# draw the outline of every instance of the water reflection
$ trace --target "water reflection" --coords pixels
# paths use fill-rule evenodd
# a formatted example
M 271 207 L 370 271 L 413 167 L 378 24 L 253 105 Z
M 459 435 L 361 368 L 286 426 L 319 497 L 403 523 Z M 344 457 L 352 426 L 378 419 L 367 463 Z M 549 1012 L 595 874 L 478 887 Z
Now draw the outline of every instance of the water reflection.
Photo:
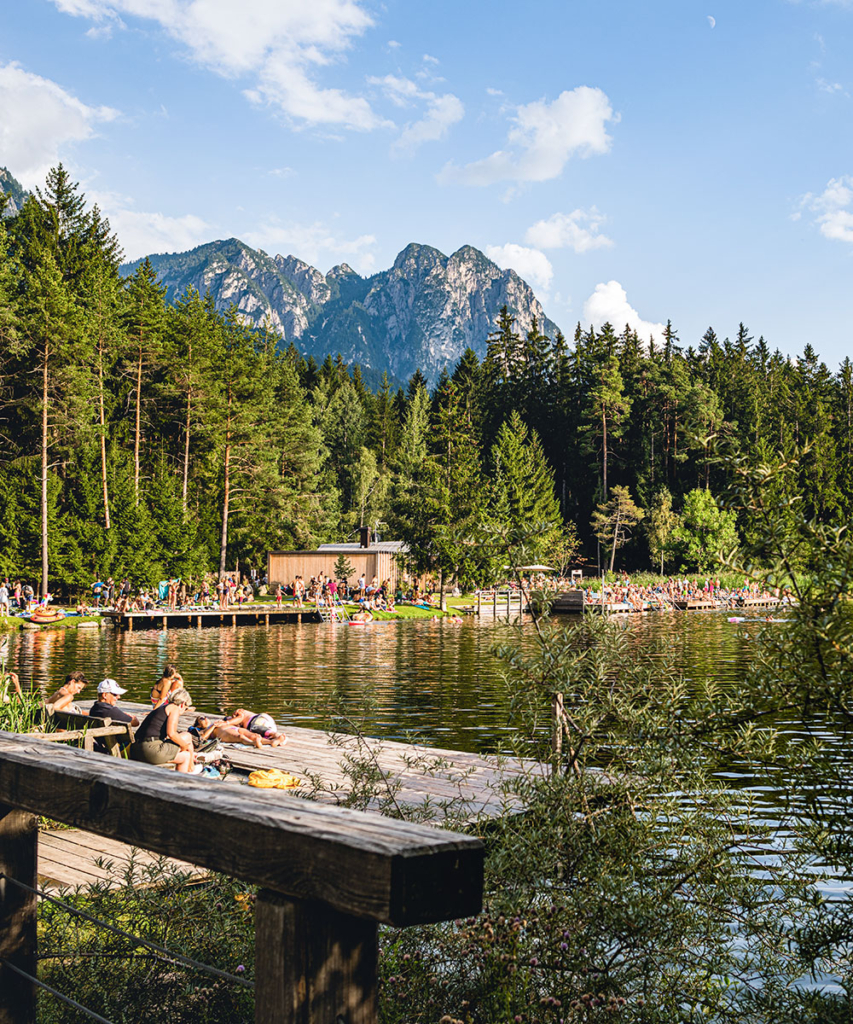
M 68 670 L 81 667 L 93 683 L 109 675 L 129 690 L 129 698 L 145 702 L 165 662 L 177 664 L 198 707 L 220 711 L 239 705 L 270 712 L 282 722 L 319 723 L 318 707 L 333 697 L 352 707 L 361 707 L 368 698 L 371 706 L 367 727 L 372 734 L 398 738 L 414 733 L 437 745 L 466 750 L 499 749 L 507 734 L 505 704 L 500 681 L 501 668 L 491 651 L 495 643 L 518 631 L 494 620 L 469 618 L 461 625 L 430 620 L 378 623 L 366 627 L 320 624 L 282 625 L 117 632 L 112 629 L 25 632 L 10 639 L 8 664 L 45 694 L 61 682 Z M 638 652 L 658 643 L 689 678 L 711 677 L 732 685 L 743 678 L 750 649 L 749 630 L 731 624 L 721 614 L 677 613 L 620 620 Z M 83 697 L 94 697 L 94 686 Z

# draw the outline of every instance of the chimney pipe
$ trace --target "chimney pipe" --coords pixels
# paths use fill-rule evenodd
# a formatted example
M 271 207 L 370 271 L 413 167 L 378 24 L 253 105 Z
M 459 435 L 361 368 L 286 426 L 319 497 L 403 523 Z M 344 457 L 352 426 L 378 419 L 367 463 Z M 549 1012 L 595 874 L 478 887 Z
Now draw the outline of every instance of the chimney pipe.
M 371 531 L 369 526 L 362 526 L 359 528 L 360 546 L 361 548 L 366 549 L 370 547 L 371 539 Z

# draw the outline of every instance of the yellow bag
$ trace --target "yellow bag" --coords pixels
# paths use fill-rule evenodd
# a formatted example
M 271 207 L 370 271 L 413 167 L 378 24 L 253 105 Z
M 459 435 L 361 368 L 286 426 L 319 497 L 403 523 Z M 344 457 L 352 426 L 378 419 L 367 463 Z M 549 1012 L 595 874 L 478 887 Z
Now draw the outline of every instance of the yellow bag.
M 250 773 L 248 777 L 248 785 L 258 788 L 290 789 L 298 787 L 301 783 L 301 779 L 279 769 L 272 768 L 256 770 Z

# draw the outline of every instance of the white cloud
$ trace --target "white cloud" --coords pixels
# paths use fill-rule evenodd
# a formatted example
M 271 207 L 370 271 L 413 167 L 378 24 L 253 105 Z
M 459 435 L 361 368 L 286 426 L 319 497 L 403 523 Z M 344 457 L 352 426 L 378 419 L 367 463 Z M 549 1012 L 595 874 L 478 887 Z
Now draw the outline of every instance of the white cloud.
M 388 75 L 381 78 L 373 77 L 368 79 L 370 84 L 380 86 L 388 99 L 398 107 L 404 108 L 420 101 L 427 106 L 423 117 L 406 124 L 392 147 L 392 152 L 398 154 L 410 154 L 424 142 L 441 140 L 445 138 L 450 128 L 464 117 L 464 106 L 456 96 L 450 93 L 438 95 L 433 92 L 423 90 L 413 81 L 404 77 Z
M 517 107 L 507 138 L 507 146 L 478 161 L 459 167 L 452 163 L 446 165 L 439 177 L 442 181 L 481 186 L 503 181 L 519 182 L 552 180 L 561 174 L 568 160 L 573 156 L 587 157 L 608 152 L 613 141 L 606 131 L 607 122 L 618 122 L 607 96 L 600 89 L 582 86 L 562 93 L 551 103 L 541 100 Z
M 576 209 L 571 214 L 556 213 L 546 220 L 540 220 L 530 227 L 525 234 L 525 241 L 541 249 L 570 248 L 579 254 L 596 249 L 609 247 L 614 244 L 610 238 L 600 233 L 600 227 L 605 219 L 595 207 L 588 210 Z
M 708 15 L 707 18 L 708 23 L 711 29 L 714 29 L 716 25 L 716 19 L 712 16 Z
M 536 290 L 546 292 L 550 287 L 553 277 L 553 267 L 545 254 L 535 249 L 511 243 L 501 246 L 485 246 L 485 254 L 502 269 L 512 269 Z
M 440 60 L 437 58 L 428 54 L 424 54 L 422 58 L 423 62 L 431 64 L 436 65 L 440 64 Z
M 106 106 L 90 107 L 50 80 L 25 71 L 18 63 L 13 62 L 0 67 L 0 153 L 10 172 L 28 188 L 42 184 L 47 171 L 59 161 L 69 145 L 92 138 L 99 123 L 109 122 L 118 116 L 118 112 Z
M 315 80 L 317 70 L 335 61 L 374 24 L 362 0 L 312 0 L 311 5 L 298 0 L 242 0 L 238 5 L 224 0 L 52 0 L 61 11 L 102 23 L 122 24 L 121 16 L 155 21 L 167 34 L 184 45 L 194 61 L 227 78 L 250 77 L 254 84 L 244 92 L 251 101 L 276 107 L 292 118 L 312 124 L 337 124 L 362 131 L 388 124 L 373 111 L 366 99 L 335 88 L 322 88 Z
M 831 82 L 821 77 L 815 78 L 815 83 L 819 91 L 832 95 L 836 95 L 840 94 L 849 97 L 849 95 L 842 84 L 837 82 Z
M 128 261 L 152 254 L 184 251 L 210 240 L 213 230 L 212 226 L 196 215 L 171 216 L 156 212 L 134 210 L 133 199 L 114 192 L 90 192 L 87 197 L 99 206 L 103 214 L 109 219 L 111 228 L 116 234 Z
M 583 308 L 584 322 L 598 328 L 609 322 L 618 333 L 626 324 L 636 331 L 641 340 L 646 341 L 653 335 L 659 340 L 663 338 L 665 328 L 664 324 L 644 321 L 636 310 L 629 304 L 626 291 L 618 281 L 612 280 L 606 283 L 599 283 L 592 294 L 586 301 Z
M 346 261 L 362 274 L 371 273 L 375 266 L 375 257 L 372 251 L 376 243 L 375 236 L 366 234 L 350 240 L 336 237 L 327 224 L 318 221 L 311 224 L 283 223 L 274 218 L 267 223 L 240 235 L 248 244 L 272 253 L 292 254 L 316 267 Z
M 806 209 L 815 214 L 814 223 L 818 225 L 822 235 L 829 239 L 853 243 L 853 176 L 840 176 L 829 181 L 823 193 L 819 195 L 809 193 L 804 196 L 800 203 L 801 208 Z

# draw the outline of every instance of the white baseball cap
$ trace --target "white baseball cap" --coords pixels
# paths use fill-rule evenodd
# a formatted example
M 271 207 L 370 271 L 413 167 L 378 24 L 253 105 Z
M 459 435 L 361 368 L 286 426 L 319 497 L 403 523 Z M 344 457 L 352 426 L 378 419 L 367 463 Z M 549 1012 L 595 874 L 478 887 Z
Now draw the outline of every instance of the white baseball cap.
M 115 680 L 110 678 L 106 678 L 99 683 L 97 689 L 97 693 L 111 693 L 119 696 L 125 694 L 128 690 L 120 688 Z

